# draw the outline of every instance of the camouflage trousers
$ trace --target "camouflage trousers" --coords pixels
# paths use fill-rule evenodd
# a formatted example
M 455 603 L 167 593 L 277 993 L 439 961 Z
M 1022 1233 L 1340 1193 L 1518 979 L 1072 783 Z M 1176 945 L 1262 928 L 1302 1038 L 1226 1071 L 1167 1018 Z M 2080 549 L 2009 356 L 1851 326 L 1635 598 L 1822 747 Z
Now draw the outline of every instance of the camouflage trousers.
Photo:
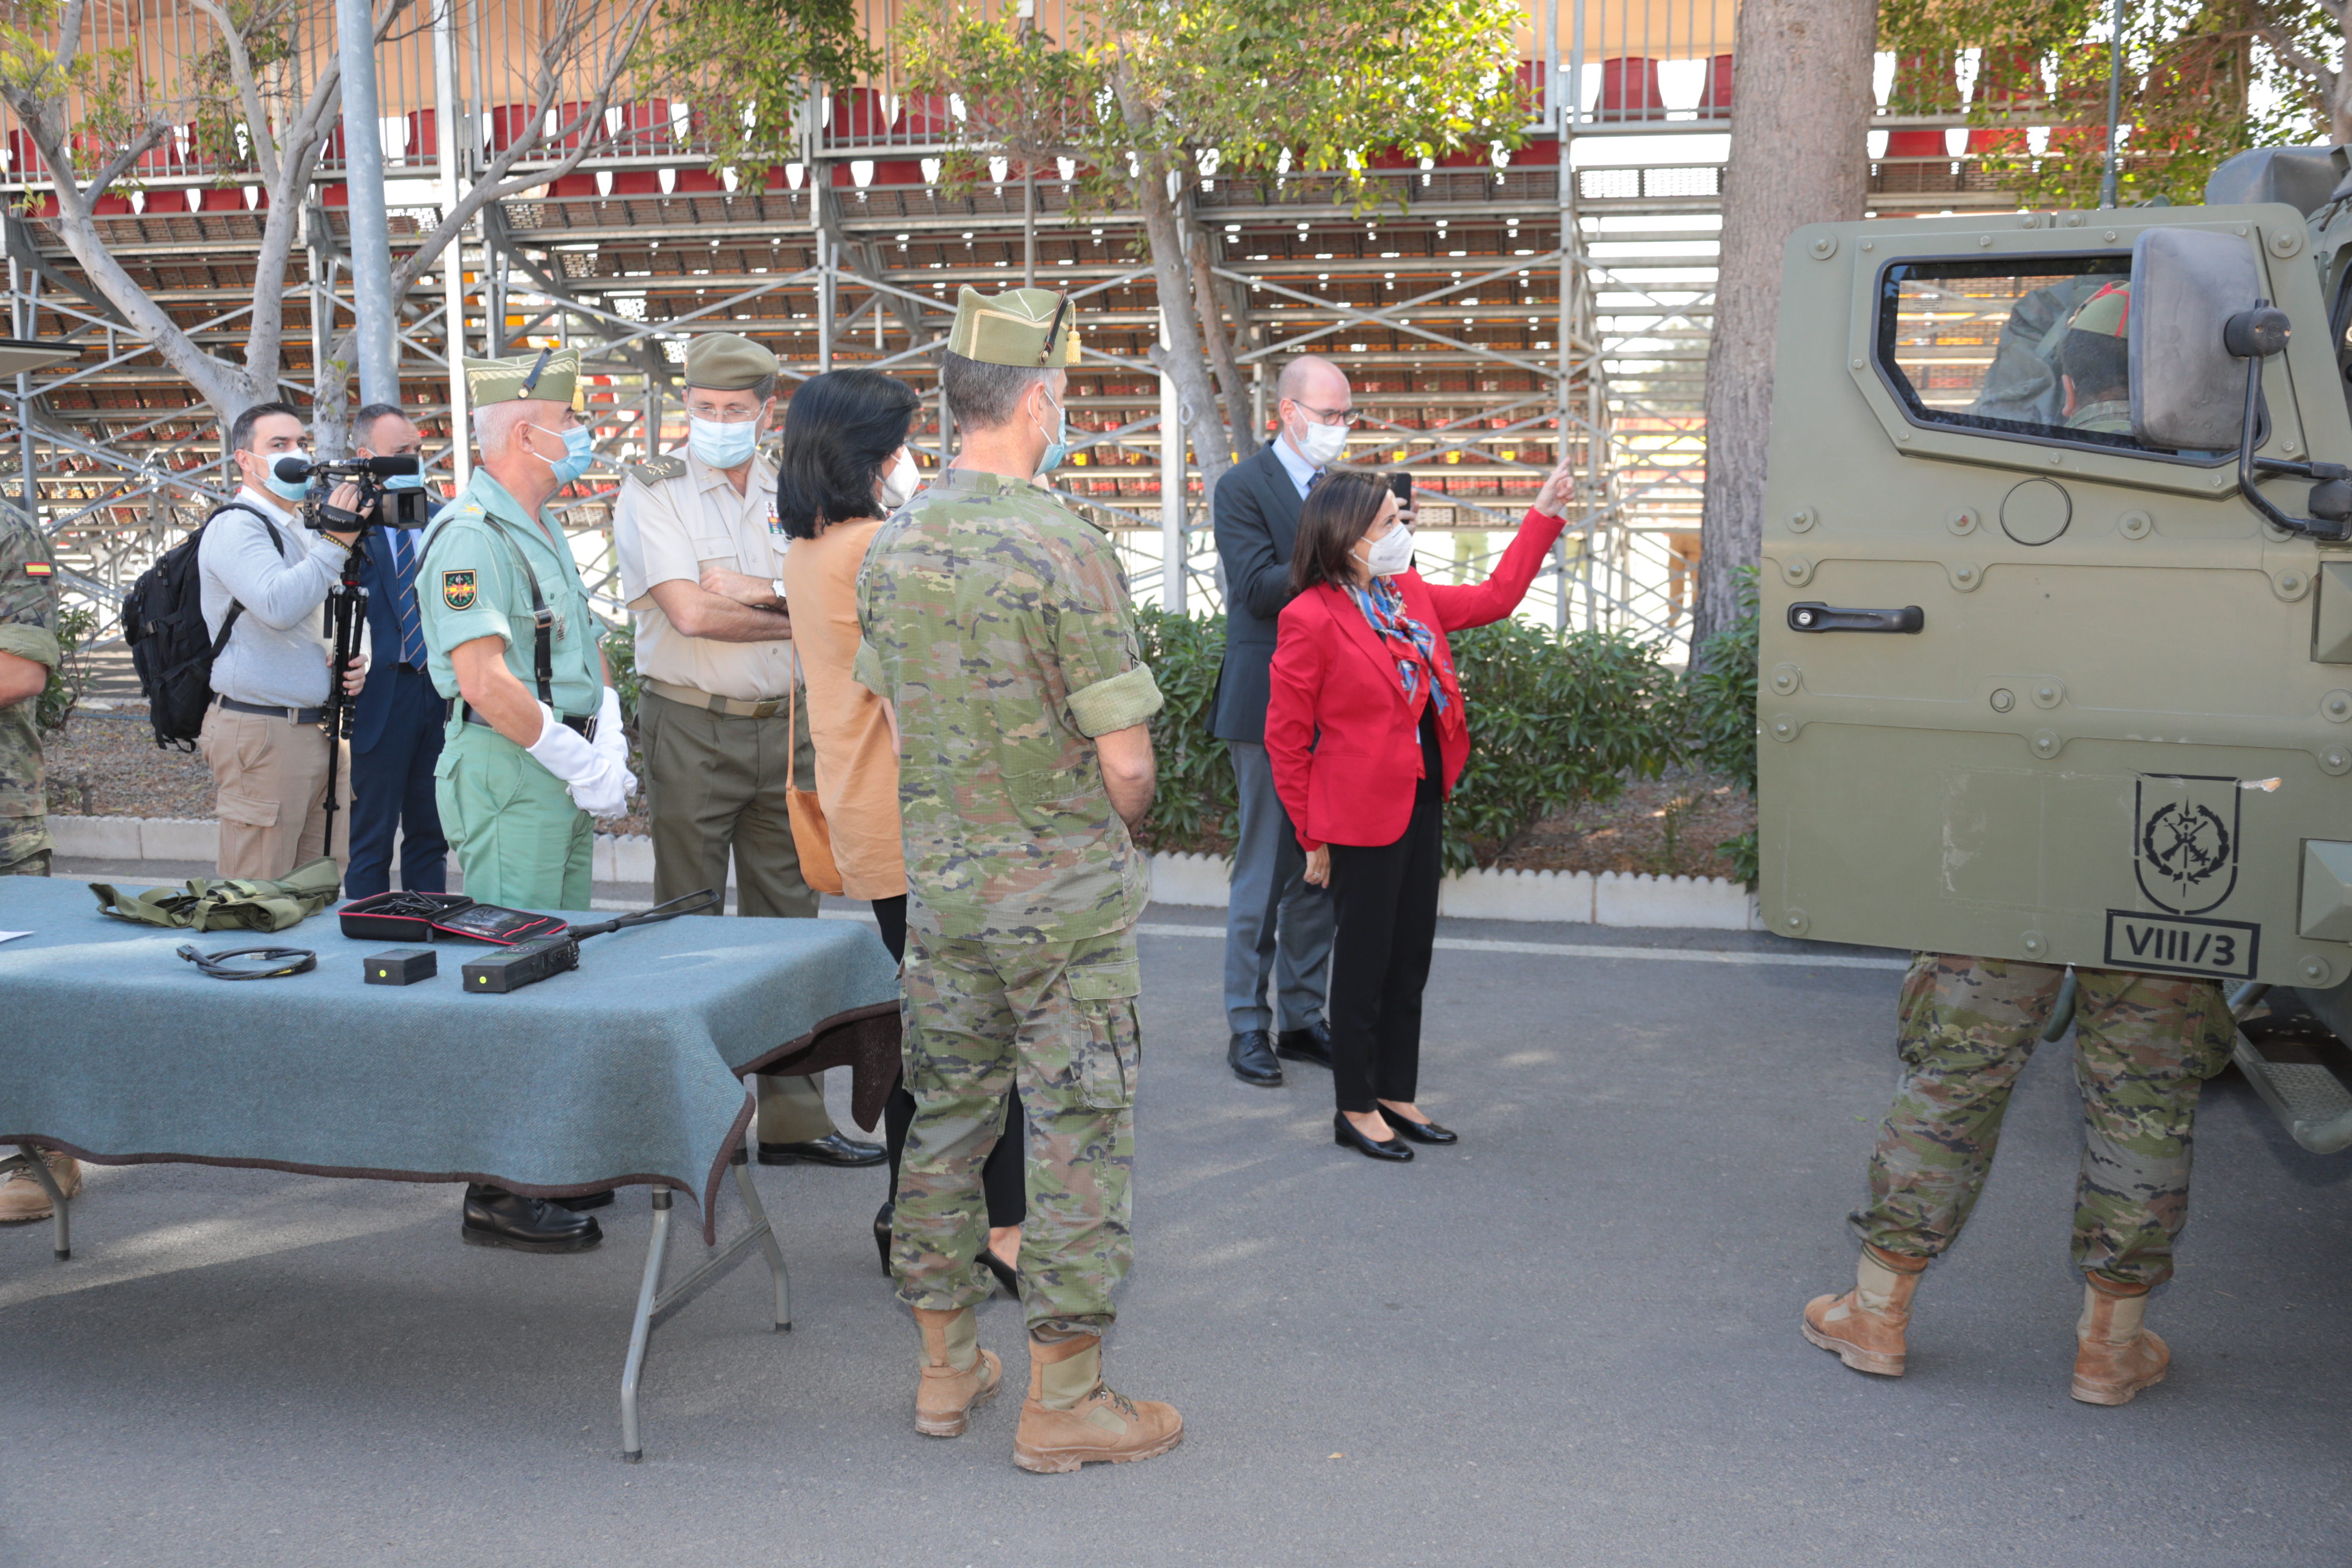
M 1025 1116 L 1027 1212 L 1019 1262 L 1029 1325 L 1047 1338 L 1103 1331 L 1116 1316 L 1110 1297 L 1132 1262 L 1129 1193 L 1134 1153 L 1133 1104 L 1139 1064 L 1139 966 L 1132 931 L 1063 943 L 939 938 L 909 929 L 904 968 L 903 1057 L 906 1087 L 917 1103 L 898 1183 L 891 1263 L 901 1300 L 916 1308 L 944 1310 L 979 1303 L 993 1283 L 976 1265 L 988 1231 L 981 1168 L 1003 1129 L 1005 1092 L 1017 1089 Z
M 2077 969 L 2075 1076 L 2084 1112 L 2084 1143 L 2076 1187 L 2072 1250 L 2075 1267 L 2126 1283 L 2156 1285 L 2171 1277 L 2174 1244 L 2186 1220 L 2193 1120 L 2201 1083 L 2226 1066 L 2234 1031 L 2220 990 L 2211 981 L 2100 969 Z M 1902 1076 L 1869 1163 L 1870 1201 L 1848 1223 L 1861 1240 L 1895 1253 L 1934 1257 L 1953 1245 L 1976 1205 L 1991 1165 L 2012 1088 L 2048 1022 L 2065 973 L 2058 966 L 1920 952 L 1902 985 L 1898 1012 Z

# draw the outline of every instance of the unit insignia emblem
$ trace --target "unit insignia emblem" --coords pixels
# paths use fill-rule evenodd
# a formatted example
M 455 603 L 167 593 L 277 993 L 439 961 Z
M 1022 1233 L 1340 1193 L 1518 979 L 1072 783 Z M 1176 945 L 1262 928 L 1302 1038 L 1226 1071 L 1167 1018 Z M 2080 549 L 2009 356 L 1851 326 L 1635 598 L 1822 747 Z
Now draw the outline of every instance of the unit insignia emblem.
M 2140 890 L 2158 907 L 2174 914 L 2194 914 L 2218 907 L 2232 894 L 2238 872 L 2240 788 L 2235 777 L 2142 775 L 2136 789 L 2135 863 Z

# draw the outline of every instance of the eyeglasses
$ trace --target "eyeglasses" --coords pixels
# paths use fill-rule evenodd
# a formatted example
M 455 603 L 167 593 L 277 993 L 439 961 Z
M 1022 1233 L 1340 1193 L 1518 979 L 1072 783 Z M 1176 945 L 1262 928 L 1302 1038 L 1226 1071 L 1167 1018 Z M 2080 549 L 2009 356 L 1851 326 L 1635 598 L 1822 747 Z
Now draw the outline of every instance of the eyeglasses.
M 1326 425 L 1337 425 L 1352 429 L 1362 423 L 1362 416 L 1353 409 L 1325 410 L 1294 400 L 1294 406 L 1313 417 L 1317 422 Z

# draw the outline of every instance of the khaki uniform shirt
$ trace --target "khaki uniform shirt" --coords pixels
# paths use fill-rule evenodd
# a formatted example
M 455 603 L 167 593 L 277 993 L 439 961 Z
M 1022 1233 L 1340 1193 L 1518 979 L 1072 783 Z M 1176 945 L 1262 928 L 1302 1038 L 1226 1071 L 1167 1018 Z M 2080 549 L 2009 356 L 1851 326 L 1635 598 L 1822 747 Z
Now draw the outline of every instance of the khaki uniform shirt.
M 55 632 L 57 608 L 49 547 L 25 513 L 0 502 L 0 650 L 55 668 L 61 652 Z M 38 695 L 0 709 L 0 867 L 54 847 L 46 825 L 45 775 L 36 719 Z
M 1034 483 L 950 468 L 877 531 L 856 581 L 863 639 L 855 665 L 857 680 L 895 705 L 900 736 L 899 798 L 911 927 L 929 936 L 1063 943 L 1117 931 L 1136 921 L 1149 899 L 1149 863 L 1110 803 L 1092 738 L 1147 721 L 1164 701 L 1140 655 L 1128 584 L 1109 539 Z
M 532 578 L 551 617 L 552 706 L 560 717 L 593 717 L 600 712 L 603 693 L 602 634 L 565 536 L 552 520 L 532 519 L 485 468 L 477 468 L 466 489 L 428 527 L 415 582 L 416 599 L 431 678 L 441 697 L 453 700 L 461 694 L 449 655 L 454 647 L 488 635 L 501 637 L 507 669 L 537 697 Z
M 698 584 L 703 567 L 716 565 L 764 581 L 780 577 L 787 542 L 776 517 L 776 467 L 763 455 L 754 455 L 744 492 L 739 496 L 724 471 L 705 466 L 686 448 L 629 469 L 615 506 L 614 537 L 623 591 L 635 626 L 635 666 L 640 676 L 719 696 L 752 700 L 782 700 L 793 681 L 794 656 L 792 641 L 735 642 L 686 636 L 676 628 L 650 594 L 653 585 L 675 579 Z

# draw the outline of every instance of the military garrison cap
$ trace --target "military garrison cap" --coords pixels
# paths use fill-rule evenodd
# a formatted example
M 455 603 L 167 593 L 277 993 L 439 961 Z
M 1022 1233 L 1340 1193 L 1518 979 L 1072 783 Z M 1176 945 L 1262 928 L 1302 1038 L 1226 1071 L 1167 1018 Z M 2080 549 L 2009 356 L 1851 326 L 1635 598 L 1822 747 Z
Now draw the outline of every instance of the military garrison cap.
M 543 350 L 514 358 L 485 360 L 468 358 L 464 361 L 469 405 L 478 408 L 502 402 L 536 400 L 567 404 L 579 407 L 581 403 L 580 355 L 576 349 Z
M 2068 321 L 2070 330 L 2099 336 L 2124 338 L 2128 336 L 2130 295 L 2128 283 L 2109 283 L 2089 297 Z
M 775 353 L 745 337 L 729 332 L 705 332 L 691 338 L 686 350 L 684 382 L 688 385 L 716 391 L 750 390 L 779 372 L 780 363 Z
M 955 319 L 947 345 L 950 352 L 983 363 L 1027 368 L 1053 368 L 1078 363 L 1079 349 L 1075 311 L 1066 297 L 1050 289 L 1024 288 L 990 298 L 967 286 L 960 290 Z

